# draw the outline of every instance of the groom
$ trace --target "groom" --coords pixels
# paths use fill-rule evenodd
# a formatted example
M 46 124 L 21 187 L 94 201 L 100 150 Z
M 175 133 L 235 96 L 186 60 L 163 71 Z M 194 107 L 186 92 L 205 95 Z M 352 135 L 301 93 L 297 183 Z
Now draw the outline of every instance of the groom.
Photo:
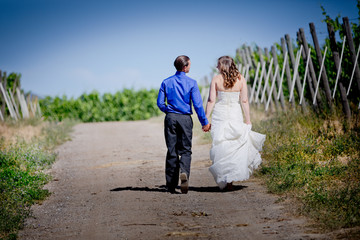
M 202 126 L 203 131 L 209 131 L 210 125 L 204 111 L 201 97 L 197 82 L 186 75 L 189 72 L 191 64 L 189 57 L 182 55 L 175 58 L 174 65 L 177 71 L 175 75 L 171 76 L 163 81 L 160 88 L 157 101 L 158 108 L 166 114 L 164 122 L 164 130 L 167 149 L 166 162 L 166 184 L 167 188 L 170 193 L 175 193 L 175 189 L 178 184 L 180 169 L 181 192 L 185 194 L 188 192 L 188 182 L 190 174 L 191 157 L 192 151 L 192 136 L 193 122 L 191 117 L 193 104 L 199 120 Z

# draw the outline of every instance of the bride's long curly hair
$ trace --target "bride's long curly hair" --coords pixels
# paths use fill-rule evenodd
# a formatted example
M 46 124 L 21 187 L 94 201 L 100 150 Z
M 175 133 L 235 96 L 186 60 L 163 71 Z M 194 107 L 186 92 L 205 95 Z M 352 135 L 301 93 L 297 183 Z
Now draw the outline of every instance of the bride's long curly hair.
M 223 56 L 218 59 L 218 63 L 217 67 L 224 79 L 224 87 L 227 88 L 232 88 L 235 84 L 238 78 L 239 80 L 240 78 L 240 74 L 232 58 L 228 56 Z

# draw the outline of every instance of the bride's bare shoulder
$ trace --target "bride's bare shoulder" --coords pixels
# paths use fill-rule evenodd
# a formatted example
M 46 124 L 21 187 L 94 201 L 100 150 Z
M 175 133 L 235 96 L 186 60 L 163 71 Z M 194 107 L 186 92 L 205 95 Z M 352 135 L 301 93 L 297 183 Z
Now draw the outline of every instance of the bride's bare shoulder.
M 242 75 L 240 75 L 240 79 L 238 80 L 240 89 L 240 92 L 242 90 L 244 85 L 246 85 L 246 80 L 244 76 Z
M 240 77 L 238 81 L 241 83 L 239 84 L 243 84 L 245 82 L 246 84 L 246 80 L 244 76 L 242 75 L 240 75 Z
M 213 76 L 212 82 L 216 84 L 219 84 L 220 82 L 220 85 L 223 80 L 222 75 L 221 74 L 217 74 Z
M 213 76 L 214 81 L 215 80 L 218 80 L 222 79 L 222 75 L 221 74 L 217 74 Z
M 241 81 L 246 80 L 242 74 L 240 74 L 239 80 Z

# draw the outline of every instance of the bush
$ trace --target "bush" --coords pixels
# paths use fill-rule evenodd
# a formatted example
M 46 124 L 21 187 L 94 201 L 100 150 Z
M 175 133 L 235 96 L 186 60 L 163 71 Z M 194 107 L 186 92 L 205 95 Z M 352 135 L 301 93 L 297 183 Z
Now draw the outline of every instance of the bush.
M 113 95 L 108 92 L 101 96 L 97 91 L 94 91 L 89 94 L 84 94 L 76 99 L 67 99 L 67 96 L 53 98 L 47 97 L 39 102 L 42 110 L 43 115 L 46 119 L 60 121 L 67 118 L 79 120 L 83 122 L 117 121 L 136 120 L 143 120 L 148 119 L 154 116 L 157 116 L 161 113 L 156 104 L 158 91 L 153 89 L 151 90 L 141 90 L 137 91 L 126 89 L 121 92 L 118 92 Z
M 50 176 L 45 174 L 43 170 L 47 169 L 55 160 L 56 155 L 52 151 L 55 146 L 67 140 L 69 132 L 74 123 L 68 122 L 58 124 L 52 123 L 43 128 L 43 136 L 33 139 L 32 143 L 27 143 L 21 140 L 11 145 L 5 144 L 5 140 L 1 138 L 0 145 L 0 235 L 0 239 L 15 239 L 17 235 L 17 231 L 22 227 L 25 219 L 30 213 L 30 209 L 31 205 L 46 198 L 51 193 L 42 187 L 50 180 Z
M 360 158 L 359 154 L 360 144 L 360 129 L 355 126 L 345 128 L 340 117 L 335 115 L 326 117 L 316 116 L 312 113 L 303 115 L 293 112 L 289 112 L 268 120 L 263 121 L 256 125 L 257 129 L 267 135 L 263 155 L 264 161 L 259 174 L 263 176 L 270 191 L 278 194 L 291 193 L 302 203 L 301 212 L 317 220 L 325 226 L 332 229 L 356 226 L 360 225 Z

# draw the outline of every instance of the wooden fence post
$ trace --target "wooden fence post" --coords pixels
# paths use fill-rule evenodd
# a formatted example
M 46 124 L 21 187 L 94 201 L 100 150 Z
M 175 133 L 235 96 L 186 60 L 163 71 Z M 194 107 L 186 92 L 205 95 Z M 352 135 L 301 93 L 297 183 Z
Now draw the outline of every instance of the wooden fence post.
M 344 36 L 342 47 L 340 59 L 338 65 L 337 73 L 336 77 L 335 84 L 332 97 L 333 99 L 335 98 L 335 94 L 336 92 L 337 86 L 339 79 L 341 76 L 341 67 L 343 56 L 344 51 L 345 47 L 346 40 L 346 36 Z M 335 42 L 336 44 L 336 41 Z M 351 81 L 350 82 L 351 84 Z
M 317 82 L 316 74 L 314 68 L 313 63 L 311 58 L 311 54 L 310 53 L 309 66 L 309 72 L 310 76 L 309 81 L 309 87 L 310 85 L 314 94 L 315 94 L 315 89 L 318 83 Z M 307 42 L 303 28 L 300 28 L 299 31 L 300 40 L 302 43 L 304 47 L 304 53 L 306 54 L 308 52 L 309 46 Z M 318 93 L 316 96 L 317 102 L 316 106 L 319 105 L 319 108 L 322 104 L 322 102 L 320 94 Z M 306 58 L 307 60 L 307 55 Z M 313 98 L 312 101 L 313 103 Z M 311 80 L 313 81 L 310 81 Z
M 1 119 L 4 120 L 5 114 L 5 101 L 4 97 L 0 92 L 0 97 L 2 104 L 0 107 Z M 0 69 L 0 84 L 2 84 L 2 72 Z
M 11 100 L 6 91 L 6 87 L 5 89 L 1 83 L 0 88 L 1 93 L 2 91 L 2 95 L 3 95 L 7 106 L 11 117 L 16 120 L 17 120 L 17 118 L 16 113 L 15 113 L 12 105 Z
M 249 76 L 249 70 L 250 66 L 249 63 L 246 67 L 246 70 L 245 70 L 243 75 L 247 82 L 248 82 Z
M 36 103 L 38 115 L 40 117 L 42 117 L 42 113 L 38 98 L 37 99 L 37 103 Z
M 272 67 L 273 63 L 273 59 L 271 59 L 268 72 L 267 73 L 265 80 L 263 92 L 262 91 L 261 101 L 259 102 L 263 103 L 265 98 L 265 90 L 268 90 L 267 93 L 269 97 L 271 95 L 270 90 L 268 86 L 269 78 L 270 78 L 270 74 Z
M 238 66 L 238 70 L 240 73 L 241 74 L 242 69 L 242 65 L 241 62 Z
M 322 80 L 325 91 L 325 93 L 330 110 L 333 110 L 333 108 L 331 96 L 331 91 L 329 85 L 328 78 L 327 76 L 325 67 L 324 67 L 322 72 L 321 75 Z M 313 40 L 317 58 L 318 60 L 319 66 L 321 65 L 322 61 L 322 57 L 321 50 L 319 45 L 317 36 L 314 23 L 310 23 L 309 26 L 310 26 L 310 30 Z
M 2 101 L 1 111 L 4 118 L 6 117 L 6 96 L 1 93 Z M 3 84 L 1 85 L 6 86 L 5 83 L 6 76 L 6 72 L 2 73 L 0 70 L 0 84 Z
M 290 92 L 289 101 L 295 101 L 294 92 L 294 91 L 296 80 L 298 77 L 298 69 L 300 64 L 301 54 L 302 48 L 303 48 L 301 44 L 299 49 L 296 55 L 295 64 L 293 75 L 293 78 Z M 300 92 L 299 97 L 301 93 L 302 92 Z
M 285 55 L 283 62 L 284 60 L 283 64 L 281 74 L 279 86 L 279 90 L 277 98 L 280 99 L 280 93 L 283 93 L 283 82 L 285 71 L 286 61 L 287 63 L 288 59 L 287 61 L 288 57 L 287 51 Z
M 320 82 L 320 78 L 321 78 L 324 66 L 324 61 L 326 57 L 327 47 L 325 47 L 324 56 L 320 66 L 321 66 L 320 69 L 318 80 L 318 83 L 315 90 L 315 96 L 317 93 L 319 88 Z M 315 105 L 316 103 L 315 99 L 314 98 L 313 104 Z
M 301 105 L 303 100 L 305 87 L 306 83 L 306 81 L 308 74 L 308 70 L 309 62 L 310 58 L 308 57 L 306 61 L 305 74 L 304 72 L 303 86 L 301 95 L 299 104 Z M 312 101 L 316 100 L 314 98 L 314 94 L 312 94 Z M 310 56 L 310 50 L 309 48 L 307 56 Z
M 251 55 L 249 50 L 247 46 L 244 46 L 245 54 L 246 55 L 249 66 L 252 68 L 254 67 L 251 59 Z
M 279 65 L 277 65 L 275 69 L 275 73 L 273 77 L 270 91 L 270 95 L 268 97 L 268 101 L 267 99 L 266 104 L 265 111 L 267 112 L 269 105 L 270 100 L 271 98 L 271 94 L 272 94 L 274 89 L 275 89 L 276 84 L 275 83 L 276 79 L 276 75 L 277 75 L 279 69 Z
M 246 57 L 243 49 L 240 50 L 241 57 L 243 61 L 244 65 L 244 67 L 248 64 L 247 59 Z
M 240 49 L 238 47 L 235 52 L 236 52 L 236 56 L 239 56 L 240 58 Z M 240 64 L 239 62 L 238 65 Z
M 8 78 L 7 73 L 5 70 L 3 73 L 3 85 L 5 92 L 5 94 L 6 94 L 7 84 L 7 76 Z M 7 96 L 5 95 L 4 98 L 5 99 L 9 100 L 8 99 Z M 8 105 L 9 113 L 11 110 L 9 108 L 10 108 Z M 4 107 L 4 112 L 6 112 L 6 110 Z
M 2 105 L 0 107 L 0 118 L 3 122 L 4 121 L 5 113 L 5 100 L 4 96 L 0 93 L 0 98 L 2 101 Z M 2 84 L 2 72 L 0 69 L 0 84 Z
M 343 20 L 343 24 L 350 52 L 351 59 L 354 66 L 355 66 L 355 77 L 357 83 L 359 94 L 360 92 L 360 70 L 358 64 L 356 67 L 355 65 L 356 63 L 356 54 L 353 40 L 352 33 L 350 28 L 349 21 L 348 17 L 344 17 Z
M 8 91 L 9 99 L 11 102 L 15 111 L 14 113 L 16 114 L 18 120 L 19 118 L 20 120 L 20 116 L 16 102 L 11 90 L 9 89 Z
M 23 119 L 28 118 L 29 118 L 29 112 L 26 102 L 24 95 L 22 94 L 19 88 L 17 88 L 16 91 L 18 99 L 20 103 L 21 110 Z
M 341 99 L 342 104 L 345 115 L 348 120 L 351 118 L 351 113 L 349 104 L 343 83 L 343 79 L 341 76 L 341 67 L 339 58 L 339 54 L 335 37 L 335 34 L 333 26 L 329 23 L 327 23 L 327 27 L 329 35 L 330 45 L 331 50 L 333 54 L 333 59 L 335 64 L 336 72 L 340 74 L 339 77 L 339 87 Z
M 251 91 L 249 103 L 251 104 L 253 100 L 256 86 L 257 81 L 260 68 L 260 62 L 258 62 L 257 66 L 254 80 L 253 85 L 251 89 Z
M 34 104 L 34 100 L 32 99 L 34 99 L 33 95 L 30 95 L 29 93 L 28 98 L 28 105 L 30 105 L 30 109 L 32 113 L 33 118 L 34 117 L 36 116 L 36 112 L 35 109 L 36 111 Z
M 253 57 L 253 53 L 251 47 L 249 46 L 247 46 L 249 55 L 251 60 L 251 64 L 253 67 L 257 65 L 257 64 Z
M 280 101 L 282 109 L 285 110 L 285 106 L 284 95 L 281 87 L 280 86 L 281 82 L 280 77 L 278 72 L 276 75 L 276 76 L 278 88 L 280 96 Z M 274 61 L 274 65 L 275 67 L 279 66 L 276 52 L 274 45 L 273 47 L 272 45 L 271 50 Z M 278 98 L 277 99 L 278 94 L 277 93 L 276 98 L 277 100 Z
M 288 51 L 290 58 L 294 70 L 295 72 L 296 65 L 293 48 L 292 45 L 290 37 L 288 34 L 285 34 L 286 44 L 287 42 Z M 296 84 L 298 95 L 300 98 L 302 87 L 298 73 L 294 73 L 296 74 L 295 78 L 296 82 Z M 304 105 L 302 105 L 303 111 L 306 111 L 306 106 Z M 290 87 L 289 91 L 291 89 Z M 293 102 L 295 102 L 294 100 Z
M 303 47 L 302 55 L 305 62 L 306 60 L 309 69 L 309 67 L 311 62 L 311 67 L 313 67 L 312 63 L 311 54 L 308 55 L 307 53 L 312 53 L 308 50 L 310 49 L 308 45 L 306 44 L 304 44 L 303 39 L 301 35 L 301 31 L 299 29 L 299 32 L 297 32 L 298 41 Z M 311 101 L 312 103 L 315 97 L 315 93 L 313 85 L 314 81 L 311 79 L 313 79 L 310 73 L 312 71 L 308 71 L 307 74 L 306 78 L 308 83 L 309 88 L 311 97 Z M 313 75 L 316 75 L 314 74 L 316 73 L 312 72 Z M 321 96 L 319 95 L 318 95 L 319 97 Z M 306 42 L 306 39 L 305 40 Z M 303 88 L 304 90 L 304 87 Z
M 29 116 L 32 117 L 33 117 L 32 112 L 33 114 L 31 103 L 31 97 L 29 92 L 26 97 L 25 95 L 25 99 L 27 107 L 29 111 Z
M 260 62 L 263 66 L 264 63 L 265 65 L 264 69 L 263 67 L 264 71 L 264 79 L 266 80 L 265 76 L 267 76 L 267 73 L 265 61 L 264 61 L 261 48 L 258 48 L 258 51 Z M 271 108 L 275 107 L 274 106 L 274 104 L 272 100 L 271 99 L 270 104 Z M 269 88 L 267 88 L 263 90 L 266 90 L 268 95 L 269 95 L 270 91 L 270 89 Z M 264 86 L 265 88 L 265 85 Z
M 290 91 L 291 87 L 291 75 L 289 63 L 289 59 L 285 64 L 285 71 L 287 79 L 288 90 Z M 281 38 L 281 42 L 282 52 L 285 60 L 285 55 L 286 53 L 289 58 L 289 56 L 288 51 L 287 51 L 285 43 L 285 39 L 283 38 Z M 291 103 L 292 107 L 295 107 L 295 103 L 293 100 Z
M 262 87 L 261 83 L 264 76 L 265 76 L 266 68 L 265 62 L 263 62 L 262 65 L 262 69 L 258 85 L 257 91 L 256 93 L 255 102 L 258 103 L 259 96 L 261 89 L 261 85 Z
M 288 51 L 290 58 L 290 60 L 292 64 L 293 69 L 295 70 L 295 66 L 296 64 L 295 59 L 294 52 L 291 41 L 290 37 L 287 33 L 285 36 L 285 37 L 287 45 Z M 297 73 L 296 78 L 296 82 L 297 90 L 300 97 L 302 87 L 300 81 L 299 75 Z
M 20 89 L 21 88 L 20 85 L 20 80 L 19 76 L 16 76 L 15 80 L 14 81 L 12 90 L 12 94 L 15 95 L 16 89 L 18 84 Z
M 356 59 L 353 69 L 350 81 L 347 92 L 347 96 L 348 95 L 351 88 L 352 82 L 354 75 L 356 67 L 358 67 L 358 64 L 357 66 L 360 50 L 360 43 L 358 49 L 356 56 Z
M 274 81 L 275 86 L 274 87 L 272 92 L 270 88 L 270 94 L 273 94 L 273 97 L 275 102 L 276 110 L 280 109 L 279 108 L 279 102 L 277 98 L 277 91 L 276 84 Z M 268 49 L 269 48 L 265 48 L 264 50 L 265 52 L 265 56 L 269 59 L 271 59 Z M 272 80 L 274 78 L 272 68 L 269 69 L 270 75 L 270 79 Z M 275 62 L 274 60 L 276 59 L 273 59 L 273 62 Z M 274 66 L 275 68 L 275 65 Z M 271 89 L 271 86 L 270 87 Z

